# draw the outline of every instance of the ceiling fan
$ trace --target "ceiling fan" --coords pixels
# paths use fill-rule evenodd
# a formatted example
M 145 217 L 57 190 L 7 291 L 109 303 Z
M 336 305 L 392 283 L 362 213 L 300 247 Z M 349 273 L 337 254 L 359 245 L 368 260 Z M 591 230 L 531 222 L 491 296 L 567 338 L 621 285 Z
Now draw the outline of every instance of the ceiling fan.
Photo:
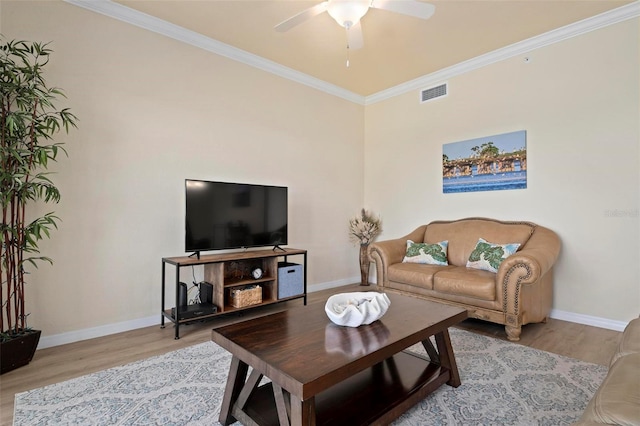
M 358 49 L 363 47 L 363 40 L 360 19 L 368 12 L 369 8 L 380 9 L 428 20 L 435 12 L 435 5 L 415 0 L 326 0 L 291 17 L 275 26 L 276 31 L 283 32 L 287 31 L 301 23 L 326 11 L 338 24 L 347 30 L 347 49 Z

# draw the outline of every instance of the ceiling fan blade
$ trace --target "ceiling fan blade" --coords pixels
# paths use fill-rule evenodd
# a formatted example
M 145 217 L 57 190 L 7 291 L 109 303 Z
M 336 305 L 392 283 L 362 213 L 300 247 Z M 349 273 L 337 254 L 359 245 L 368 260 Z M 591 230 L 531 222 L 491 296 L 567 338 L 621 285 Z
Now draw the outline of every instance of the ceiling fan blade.
M 435 6 L 429 3 L 413 0 L 372 0 L 371 7 L 411 16 L 423 19 L 427 19 L 431 17 L 435 10 Z
M 363 39 L 362 28 L 359 20 L 356 24 L 351 26 L 347 31 L 347 36 L 348 48 L 351 50 L 359 49 L 363 47 Z
M 328 1 L 325 1 L 307 9 L 292 17 L 285 20 L 274 27 L 276 31 L 281 32 L 287 31 L 301 23 L 327 10 Z

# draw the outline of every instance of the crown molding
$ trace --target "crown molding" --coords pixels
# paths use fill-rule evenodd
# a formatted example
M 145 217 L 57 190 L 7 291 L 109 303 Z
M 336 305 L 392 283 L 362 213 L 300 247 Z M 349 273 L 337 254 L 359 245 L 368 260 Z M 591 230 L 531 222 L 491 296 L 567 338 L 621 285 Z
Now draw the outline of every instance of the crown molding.
M 516 56 L 577 36 L 611 25 L 630 19 L 640 17 L 640 0 L 612 10 L 542 34 L 454 65 L 368 96 L 365 99 L 365 106 L 415 90 L 419 90 L 442 82 L 448 79 L 497 62 Z
M 84 8 L 191 45 L 221 56 L 231 59 L 360 105 L 369 105 L 412 91 L 440 83 L 445 80 L 509 58 L 611 25 L 630 19 L 640 17 L 640 0 L 612 10 L 545 33 L 451 66 L 365 97 L 354 93 L 345 89 L 224 43 L 144 13 L 135 10 L 109 0 L 63 0 L 67 3 Z
M 365 97 L 324 81 L 284 66 L 259 56 L 237 48 L 152 16 L 135 10 L 110 0 L 63 0 L 68 3 L 168 37 L 188 44 L 221 56 L 228 58 L 321 91 L 357 104 L 364 105 Z

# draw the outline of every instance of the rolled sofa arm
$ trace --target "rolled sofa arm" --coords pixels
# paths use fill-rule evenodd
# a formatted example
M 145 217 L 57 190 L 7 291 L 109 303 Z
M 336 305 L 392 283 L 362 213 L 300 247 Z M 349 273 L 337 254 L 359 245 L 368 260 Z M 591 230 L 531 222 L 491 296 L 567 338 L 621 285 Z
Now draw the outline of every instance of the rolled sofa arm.
M 506 332 L 509 339 L 515 341 L 519 340 L 522 325 L 531 322 L 543 321 L 548 315 L 552 305 L 551 271 L 559 255 L 561 244 L 559 238 L 555 232 L 543 227 L 537 226 L 534 232 L 522 249 L 503 261 L 498 270 L 496 279 L 497 293 L 502 303 Z M 534 285 L 535 287 L 531 289 L 536 294 L 537 302 L 524 305 L 521 297 L 523 285 L 527 286 Z
M 515 268 L 523 268 L 519 281 L 522 284 L 531 284 L 537 282 L 539 278 L 548 272 L 553 266 L 558 258 L 561 246 L 560 240 L 556 233 L 544 227 L 537 226 L 534 232 L 522 249 L 503 261 L 498 270 L 497 282 L 505 282 L 509 280 L 508 274 L 512 274 Z
M 388 267 L 392 264 L 401 262 L 406 252 L 406 244 L 407 240 L 411 240 L 415 242 L 423 242 L 425 231 L 427 225 L 422 225 L 410 233 L 403 237 L 395 239 L 376 242 L 369 245 L 368 250 L 369 258 L 375 263 L 376 271 L 376 281 L 377 285 L 382 287 L 388 284 Z

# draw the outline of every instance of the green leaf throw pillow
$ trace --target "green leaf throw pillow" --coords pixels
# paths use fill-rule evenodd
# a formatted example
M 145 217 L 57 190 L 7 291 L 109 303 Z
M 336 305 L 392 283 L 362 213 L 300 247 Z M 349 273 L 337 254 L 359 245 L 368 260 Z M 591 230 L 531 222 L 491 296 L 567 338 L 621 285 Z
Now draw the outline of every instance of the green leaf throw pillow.
M 490 271 L 495 273 L 504 259 L 516 252 L 520 245 L 519 243 L 503 244 L 496 244 L 488 242 L 480 237 L 475 248 L 471 253 L 466 265 L 467 267 L 472 268 Z
M 416 243 L 410 240 L 407 240 L 407 250 L 402 262 L 405 263 L 416 263 L 438 265 L 448 265 L 447 254 L 448 241 L 444 241 L 434 244 L 420 243 Z

